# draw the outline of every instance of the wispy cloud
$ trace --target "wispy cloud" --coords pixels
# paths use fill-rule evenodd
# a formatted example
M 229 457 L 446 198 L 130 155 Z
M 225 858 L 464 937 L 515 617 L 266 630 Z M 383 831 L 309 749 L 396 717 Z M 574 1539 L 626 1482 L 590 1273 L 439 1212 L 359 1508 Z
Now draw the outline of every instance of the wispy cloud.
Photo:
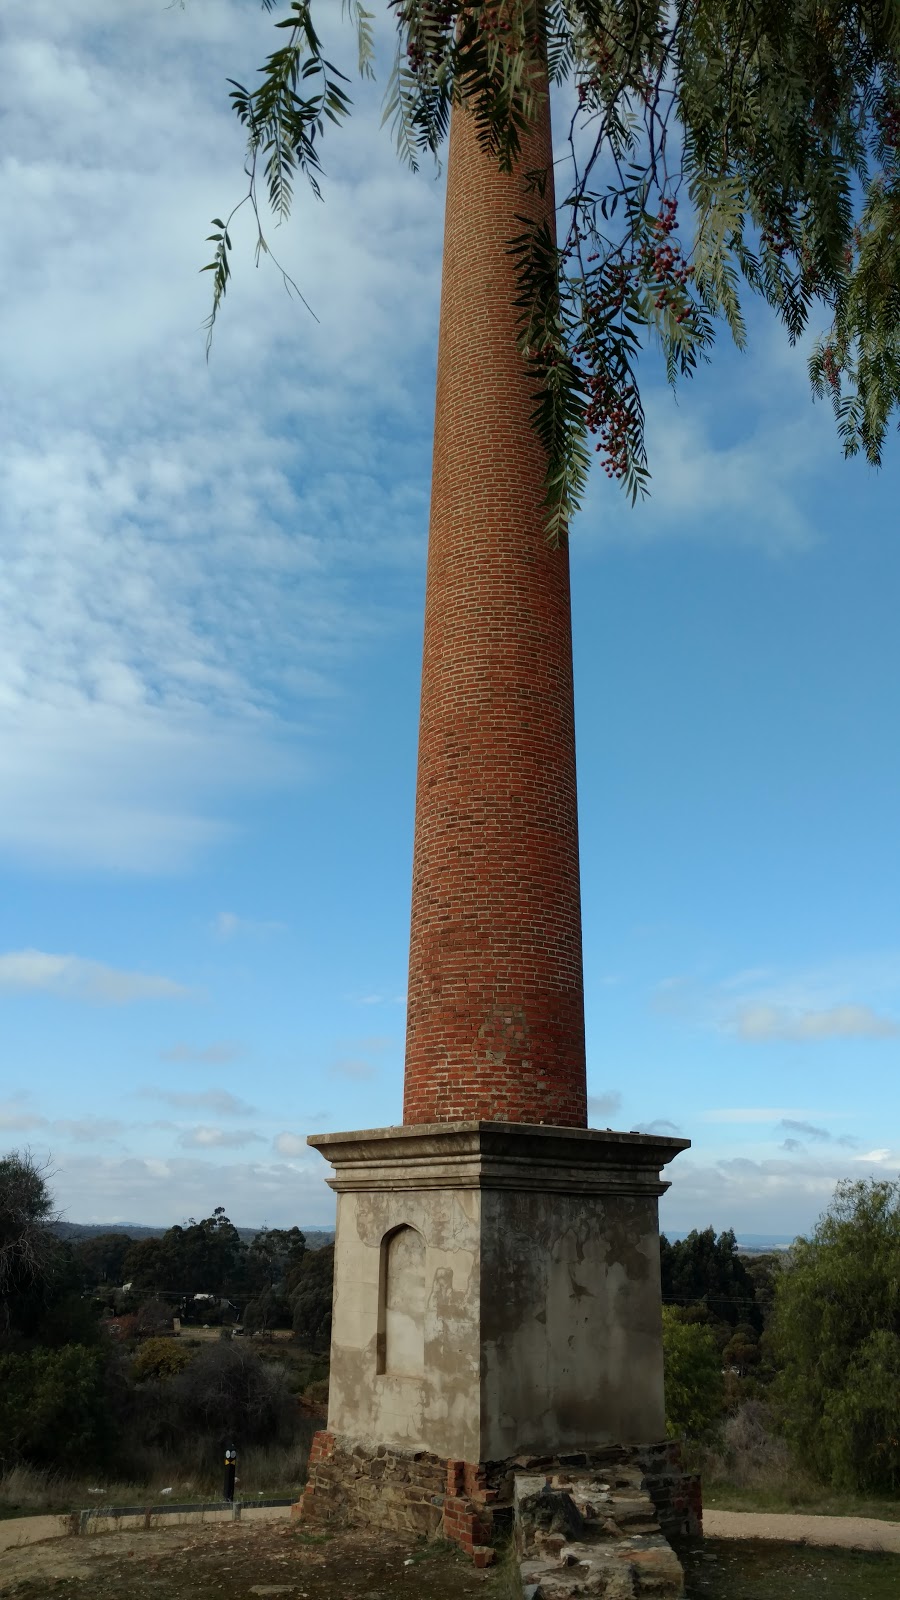
M 589 1115 L 600 1120 L 606 1117 L 614 1116 L 621 1106 L 622 1096 L 620 1092 L 612 1090 L 600 1094 L 588 1096 L 588 1109 Z
M 77 1143 L 106 1143 L 119 1140 L 126 1130 L 126 1124 L 120 1121 L 96 1116 L 87 1116 L 74 1119 L 57 1119 L 51 1125 L 54 1131 L 59 1133 Z
M 241 1045 L 227 1041 L 221 1041 L 205 1046 L 194 1046 L 181 1042 L 159 1052 L 162 1061 L 174 1062 L 195 1063 L 203 1065 L 223 1064 L 238 1058 L 243 1054 Z
M 277 1135 L 273 1142 L 276 1153 L 288 1158 L 309 1154 L 309 1147 L 304 1136 L 288 1131 L 283 1131 Z
M 260 920 L 242 917 L 231 911 L 220 911 L 212 923 L 212 928 L 217 937 L 222 940 L 229 940 L 240 934 L 255 936 L 287 931 L 287 924 L 277 920 Z
M 778 1127 L 787 1134 L 813 1140 L 827 1142 L 832 1138 L 827 1129 L 799 1119 L 782 1118 Z
M 160 1100 L 176 1109 L 193 1110 L 205 1110 L 221 1116 L 248 1116 L 254 1114 L 254 1108 L 228 1091 L 216 1088 L 199 1091 L 179 1091 L 150 1086 L 146 1086 L 137 1091 L 142 1097 Z
M 198 1125 L 181 1133 L 178 1137 L 178 1144 L 186 1148 L 211 1149 L 242 1148 L 254 1143 L 265 1143 L 263 1137 L 255 1131 L 247 1129 L 224 1129 L 212 1126 Z
M 29 1106 L 29 1096 L 21 1092 L 0 1103 L 0 1130 L 7 1132 L 27 1132 L 45 1125 L 47 1119 Z
M 707 1123 L 730 1124 L 777 1124 L 788 1123 L 797 1126 L 798 1122 L 805 1124 L 805 1119 L 809 1114 L 802 1109 L 754 1107 L 710 1109 L 702 1113 L 702 1120 Z M 830 1117 L 836 1114 L 828 1113 Z
M 329 144 L 328 204 L 319 208 L 298 183 L 297 216 L 283 247 L 320 321 L 278 297 L 277 275 L 252 271 L 252 231 L 235 224 L 241 262 L 207 369 L 201 327 L 209 306 L 209 278 L 200 274 L 206 218 L 239 187 L 240 165 L 224 84 L 254 50 L 272 48 L 271 19 L 251 18 L 241 0 L 185 9 L 70 0 L 61 13 L 44 0 L 10 22 L 4 44 L 10 118 L 0 224 L 8 256 L 0 324 L 5 361 L 18 371 L 15 404 L 6 406 L 0 480 L 0 613 L 0 849 L 22 859 L 152 873 L 179 868 L 234 837 L 236 805 L 249 793 L 306 783 L 317 759 L 311 734 L 339 694 L 344 666 L 387 622 L 369 585 L 366 605 L 357 604 L 358 575 L 374 564 L 419 565 L 427 516 L 428 415 L 409 377 L 433 337 L 440 247 L 440 189 L 401 170 L 387 135 L 372 140 L 376 98 L 362 85 L 351 125 Z M 50 101 L 66 137 L 52 149 L 40 134 Z M 161 95 L 181 133 L 177 148 L 157 115 Z M 340 28 L 339 8 L 324 8 L 325 31 Z
M 684 975 L 667 977 L 656 985 L 651 1002 L 657 1012 L 709 1031 L 724 1032 L 752 1045 L 783 1041 L 812 1044 L 843 1040 L 885 1040 L 900 1037 L 900 952 L 889 950 L 840 959 L 794 972 L 760 964 L 717 979 Z
M 328 1069 L 331 1076 L 357 1081 L 372 1079 L 376 1076 L 376 1069 L 372 1063 L 362 1058 L 344 1058 L 332 1062 Z
M 801 1041 L 818 1041 L 837 1038 L 890 1038 L 900 1036 L 900 1023 L 864 1005 L 839 1005 L 818 1010 L 794 1011 L 771 1005 L 755 1005 L 739 1009 L 735 1019 L 735 1030 L 741 1038 L 753 1041 L 788 1040 Z
M 60 955 L 31 949 L 0 954 L 0 992 L 45 992 L 61 998 L 105 1005 L 118 1005 L 150 1000 L 186 999 L 192 996 L 193 990 L 167 977 L 117 969 L 95 961 L 68 954 Z

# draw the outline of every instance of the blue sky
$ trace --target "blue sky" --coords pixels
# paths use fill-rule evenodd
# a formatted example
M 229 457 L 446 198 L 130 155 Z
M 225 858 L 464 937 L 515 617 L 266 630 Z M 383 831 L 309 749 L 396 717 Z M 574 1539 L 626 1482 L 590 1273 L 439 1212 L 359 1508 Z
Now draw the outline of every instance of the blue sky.
M 307 1132 L 391 1123 L 400 1117 L 417 709 L 442 218 L 441 182 L 402 170 L 379 123 L 380 88 L 359 87 L 354 121 L 328 138 L 324 206 L 303 197 L 277 248 L 320 320 L 288 301 L 272 268 L 253 271 L 249 230 L 238 225 L 236 275 L 207 368 L 201 326 L 208 309 L 206 223 L 240 196 L 241 138 L 228 113 L 225 77 L 248 78 L 273 42 L 272 23 L 247 0 L 14 2 L 7 23 L 2 219 L 0 541 L 0 1146 L 51 1155 L 57 1198 L 71 1220 L 173 1222 L 223 1203 L 240 1224 L 328 1223 L 334 1206 Z M 677 399 L 647 374 L 653 500 L 633 511 L 598 472 L 572 541 L 589 1069 L 594 1124 L 683 1132 L 694 1146 L 672 1166 L 662 1225 L 790 1235 L 811 1225 L 840 1178 L 900 1169 L 900 891 L 896 819 L 900 811 L 897 447 L 892 437 L 881 474 L 840 457 L 830 410 L 810 403 L 803 361 L 766 314 L 754 314 L 749 356 L 727 348 Z

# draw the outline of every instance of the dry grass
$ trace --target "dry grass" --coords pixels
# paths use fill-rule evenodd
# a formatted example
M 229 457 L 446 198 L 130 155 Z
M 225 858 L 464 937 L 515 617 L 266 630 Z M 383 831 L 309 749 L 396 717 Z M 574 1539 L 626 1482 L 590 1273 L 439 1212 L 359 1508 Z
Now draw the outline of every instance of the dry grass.
M 164 1489 L 172 1492 L 164 1497 L 174 1503 L 218 1499 L 222 1494 L 223 1472 L 216 1455 L 212 1457 L 207 1442 L 200 1441 L 193 1452 L 188 1445 L 175 1461 L 158 1447 L 136 1447 L 132 1452 L 128 1476 L 108 1476 L 98 1472 L 84 1478 L 18 1465 L 0 1476 L 0 1518 L 60 1512 L 100 1505 L 145 1505 L 159 1500 Z M 239 1499 L 278 1498 L 298 1495 L 306 1476 L 309 1442 L 305 1437 L 289 1446 L 249 1447 L 239 1455 L 236 1489 Z
M 900 1520 L 900 1500 L 840 1493 L 819 1481 L 794 1460 L 786 1441 L 773 1432 L 769 1410 L 758 1402 L 748 1402 L 725 1422 L 718 1445 L 700 1448 L 695 1462 L 702 1475 L 704 1504 L 711 1509 L 771 1512 L 804 1512 L 821 1515 L 846 1515 L 878 1517 L 888 1520 Z

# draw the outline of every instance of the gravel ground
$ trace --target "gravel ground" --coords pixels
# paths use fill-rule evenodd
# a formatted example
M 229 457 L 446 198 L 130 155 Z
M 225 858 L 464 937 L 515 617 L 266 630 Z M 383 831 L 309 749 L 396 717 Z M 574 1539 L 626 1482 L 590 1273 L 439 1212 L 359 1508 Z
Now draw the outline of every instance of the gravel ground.
M 803 1514 L 773 1514 L 706 1510 L 703 1519 L 704 1533 L 708 1538 L 725 1539 L 759 1539 L 824 1546 L 900 1553 L 900 1524 L 862 1517 L 834 1517 Z
M 295 1523 L 271 1522 L 263 1524 L 204 1524 L 158 1531 L 109 1533 L 49 1541 L 6 1550 L 0 1566 L 0 1595 L 8 1600 L 142 1600 L 247 1600 L 262 1595 L 285 1600 L 378 1600 L 487 1600 L 485 1578 L 456 1550 L 359 1530 L 328 1536 L 304 1534 Z

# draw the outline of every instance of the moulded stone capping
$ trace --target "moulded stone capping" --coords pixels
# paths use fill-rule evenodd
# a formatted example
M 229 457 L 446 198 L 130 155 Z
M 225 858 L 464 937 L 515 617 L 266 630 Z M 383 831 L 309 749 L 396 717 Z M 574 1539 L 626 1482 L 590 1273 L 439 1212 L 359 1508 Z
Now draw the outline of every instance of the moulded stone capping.
M 336 1167 L 335 1176 L 327 1181 L 337 1191 L 394 1188 L 505 1188 L 594 1192 L 636 1192 L 660 1195 L 670 1186 L 659 1178 L 660 1169 L 691 1144 L 689 1140 L 611 1131 L 489 1121 L 471 1121 L 397 1127 L 308 1136 L 307 1142 Z

